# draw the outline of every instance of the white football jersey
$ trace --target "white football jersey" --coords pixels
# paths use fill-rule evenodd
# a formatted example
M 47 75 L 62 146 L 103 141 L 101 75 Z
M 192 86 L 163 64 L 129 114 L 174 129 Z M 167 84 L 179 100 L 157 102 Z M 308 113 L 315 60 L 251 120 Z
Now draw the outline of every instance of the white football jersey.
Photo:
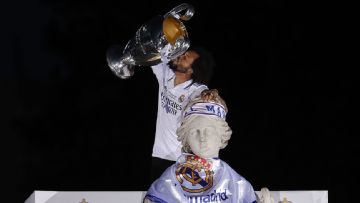
M 196 83 L 194 83 L 190 80 L 178 85 L 174 86 L 175 73 L 165 63 L 161 63 L 152 67 L 153 72 L 156 76 L 159 84 L 158 101 L 158 108 L 155 139 L 152 156 L 168 160 L 176 161 L 181 154 L 181 143 L 177 139 L 176 131 L 181 123 L 182 110 L 190 100 L 200 95 L 203 90 L 208 89 L 207 85 Z

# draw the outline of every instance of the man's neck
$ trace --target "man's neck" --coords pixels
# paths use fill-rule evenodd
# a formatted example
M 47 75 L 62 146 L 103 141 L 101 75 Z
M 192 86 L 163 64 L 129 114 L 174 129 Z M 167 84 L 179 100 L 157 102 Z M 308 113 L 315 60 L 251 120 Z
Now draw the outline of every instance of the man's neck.
M 187 73 L 175 72 L 174 86 L 181 84 L 191 79 L 191 75 Z

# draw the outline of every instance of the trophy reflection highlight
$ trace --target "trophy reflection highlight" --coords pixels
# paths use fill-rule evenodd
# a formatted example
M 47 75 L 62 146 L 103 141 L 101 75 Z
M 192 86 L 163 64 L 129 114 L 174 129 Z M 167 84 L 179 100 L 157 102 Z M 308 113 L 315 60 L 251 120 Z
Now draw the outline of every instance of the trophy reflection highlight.
M 134 66 L 152 66 L 160 63 L 162 57 L 160 52 L 165 46 L 169 46 L 165 56 L 170 60 L 179 56 L 185 52 L 190 46 L 190 42 L 187 31 L 182 21 L 188 21 L 194 14 L 194 8 L 189 4 L 184 3 L 174 8 L 163 16 L 157 16 L 141 26 L 137 31 L 135 37 L 128 41 L 128 42 L 124 49 L 119 46 L 112 46 L 107 51 L 107 61 L 110 68 L 117 76 L 123 79 L 130 78 L 134 73 Z

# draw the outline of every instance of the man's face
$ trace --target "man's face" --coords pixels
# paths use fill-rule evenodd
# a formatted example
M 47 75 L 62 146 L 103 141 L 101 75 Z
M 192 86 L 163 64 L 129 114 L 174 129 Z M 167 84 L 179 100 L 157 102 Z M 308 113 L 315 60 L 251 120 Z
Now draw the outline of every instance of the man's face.
M 187 141 L 193 153 L 203 158 L 212 158 L 217 157 L 220 149 L 221 143 L 221 138 L 216 129 L 218 123 L 214 119 L 204 116 L 200 116 L 190 124 L 188 133 L 187 137 Z
M 188 71 L 192 71 L 191 64 L 200 56 L 194 51 L 187 51 L 182 55 L 178 57 L 172 61 L 171 62 L 173 67 L 172 67 L 174 71 L 177 71 L 183 73 L 187 73 Z

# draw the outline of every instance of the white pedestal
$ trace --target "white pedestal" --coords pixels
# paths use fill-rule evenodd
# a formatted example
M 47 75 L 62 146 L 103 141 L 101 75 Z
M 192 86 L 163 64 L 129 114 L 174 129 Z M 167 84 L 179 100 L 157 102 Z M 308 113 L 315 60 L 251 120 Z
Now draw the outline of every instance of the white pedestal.
M 142 203 L 143 198 L 146 192 L 142 191 L 113 192 L 106 192 L 72 191 L 34 191 L 31 195 L 24 203 L 118 203 L 122 202 L 131 203 Z M 270 191 L 270 192 L 276 203 L 283 201 L 285 197 L 289 202 L 294 203 L 328 203 L 328 191 Z M 260 193 L 257 190 L 256 193 Z
M 116 192 L 107 192 L 103 191 L 99 192 L 79 191 L 34 191 L 31 195 L 24 203 L 118 203 L 122 202 L 135 203 L 141 203 L 146 193 L 147 192 L 138 191 Z
M 270 191 L 271 195 L 273 198 L 275 203 L 279 203 L 277 202 L 282 201 L 286 202 L 284 200 L 286 197 L 286 200 L 292 203 L 328 203 L 328 191 Z M 257 194 L 260 191 L 256 191 Z

